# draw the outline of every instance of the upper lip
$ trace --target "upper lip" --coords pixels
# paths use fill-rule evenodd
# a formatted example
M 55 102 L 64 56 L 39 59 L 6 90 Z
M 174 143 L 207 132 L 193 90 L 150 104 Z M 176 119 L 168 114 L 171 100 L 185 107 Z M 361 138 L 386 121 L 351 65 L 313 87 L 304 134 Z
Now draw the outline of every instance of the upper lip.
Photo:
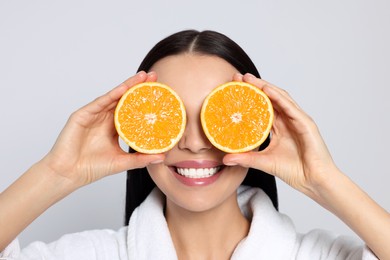
M 217 167 L 222 165 L 222 163 L 220 162 L 208 160 L 185 160 L 187 161 L 182 161 L 172 164 L 171 166 L 178 168 L 212 168 Z

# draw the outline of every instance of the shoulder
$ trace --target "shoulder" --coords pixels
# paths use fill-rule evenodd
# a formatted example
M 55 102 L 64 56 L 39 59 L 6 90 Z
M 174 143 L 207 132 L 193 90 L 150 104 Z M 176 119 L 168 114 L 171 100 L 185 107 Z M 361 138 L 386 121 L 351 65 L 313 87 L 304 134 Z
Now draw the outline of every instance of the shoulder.
M 47 244 L 39 241 L 32 243 L 20 251 L 18 259 L 127 259 L 127 248 L 126 244 L 127 236 L 127 227 L 124 227 L 116 231 L 107 229 L 99 230 L 92 230 L 69 234 L 66 234 L 56 241 Z
M 367 247 L 358 239 L 348 236 L 338 235 L 328 231 L 320 229 L 316 229 L 304 234 L 300 234 L 297 236 L 296 251 L 296 259 L 338 259 L 342 260 L 363 259 L 377 259 Z
M 304 234 L 297 232 L 294 224 L 290 217 L 276 210 L 273 206 L 271 201 L 268 197 L 261 189 L 243 186 L 238 189 L 238 201 L 242 212 L 251 222 L 251 229 L 246 239 L 242 241 L 236 251 L 236 256 L 251 255 L 255 255 L 260 259 L 325 259 L 340 260 L 369 259 L 377 259 L 373 254 L 361 240 L 354 237 L 340 235 L 321 229 L 316 229 Z M 236 259 L 249 259 L 249 257 L 239 257 Z

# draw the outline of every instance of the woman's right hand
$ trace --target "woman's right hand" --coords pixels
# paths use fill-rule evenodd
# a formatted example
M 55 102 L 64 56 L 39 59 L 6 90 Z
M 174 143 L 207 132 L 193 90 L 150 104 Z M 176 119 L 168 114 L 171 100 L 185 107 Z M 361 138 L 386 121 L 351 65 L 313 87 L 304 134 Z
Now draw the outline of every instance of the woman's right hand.
M 122 150 L 119 144 L 118 136 L 114 124 L 114 111 L 119 100 L 124 93 L 134 85 L 146 81 L 156 81 L 157 75 L 153 73 L 140 72 L 106 94 L 100 97 L 72 114 L 50 152 L 40 161 L 27 170 L 23 175 L 4 191 L 0 193 L 0 253 L 13 240 L 36 218 L 52 205 L 80 187 L 93 182 L 103 177 L 130 169 L 142 167 L 154 162 L 160 162 L 165 156 L 161 154 L 149 155 L 136 153 L 130 154 Z
M 91 183 L 103 177 L 130 169 L 144 167 L 149 164 L 163 160 L 163 155 L 149 155 L 137 153 L 130 154 L 122 150 L 119 144 L 118 137 L 114 124 L 114 111 L 119 100 L 124 93 L 130 88 L 136 84 L 146 81 L 155 81 L 158 76 L 154 73 L 150 73 L 140 72 L 122 83 L 122 84 L 73 113 L 70 117 L 52 149 L 39 163 L 50 169 L 52 173 L 65 178 L 78 187 Z

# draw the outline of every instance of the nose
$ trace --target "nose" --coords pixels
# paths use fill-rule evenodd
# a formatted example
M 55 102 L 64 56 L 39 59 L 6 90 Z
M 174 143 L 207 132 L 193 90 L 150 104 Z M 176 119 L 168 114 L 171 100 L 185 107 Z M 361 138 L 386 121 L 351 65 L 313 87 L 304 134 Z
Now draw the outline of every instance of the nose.
M 178 144 L 179 149 L 189 151 L 193 153 L 202 153 L 202 152 L 210 150 L 212 147 L 212 145 L 204 133 L 199 120 L 199 122 L 195 122 L 187 121 L 186 129 L 185 130 L 183 135 Z

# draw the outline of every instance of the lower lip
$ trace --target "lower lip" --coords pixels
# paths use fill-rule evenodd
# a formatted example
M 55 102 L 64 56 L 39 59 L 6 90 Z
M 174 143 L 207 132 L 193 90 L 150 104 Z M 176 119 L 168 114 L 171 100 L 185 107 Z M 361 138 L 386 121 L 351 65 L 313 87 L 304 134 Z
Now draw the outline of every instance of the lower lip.
M 215 182 L 220 176 L 223 170 L 222 168 L 218 173 L 217 173 L 212 176 L 205 178 L 189 178 L 179 174 L 174 170 L 176 169 L 171 169 L 171 170 L 176 178 L 182 183 L 185 185 L 190 186 L 206 186 L 211 184 Z

